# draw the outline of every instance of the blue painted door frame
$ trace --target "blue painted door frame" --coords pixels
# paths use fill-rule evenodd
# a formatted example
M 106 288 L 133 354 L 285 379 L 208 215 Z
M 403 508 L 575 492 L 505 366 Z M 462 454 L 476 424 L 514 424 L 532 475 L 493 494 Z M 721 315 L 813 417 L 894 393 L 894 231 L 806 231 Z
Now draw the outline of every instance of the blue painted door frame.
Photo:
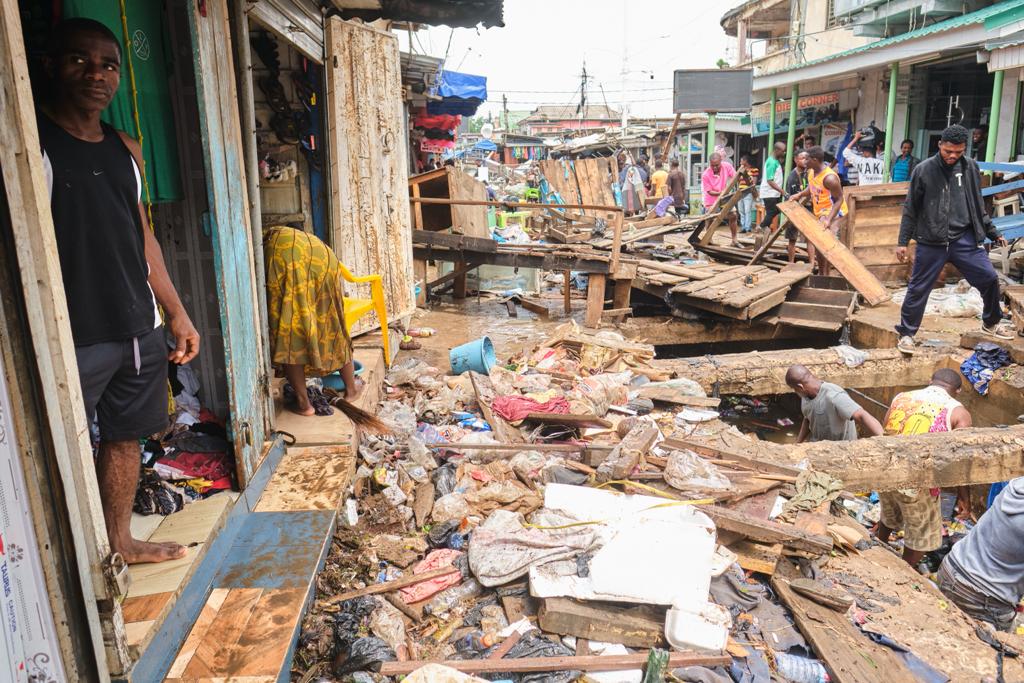
M 201 132 L 210 211 L 206 219 L 213 238 L 214 260 L 230 402 L 230 430 L 234 444 L 240 485 L 244 486 L 255 472 L 263 449 L 267 384 L 261 350 L 262 329 L 259 321 L 254 260 L 251 246 L 253 237 L 245 181 L 245 170 L 227 0 L 192 0 L 189 15 Z

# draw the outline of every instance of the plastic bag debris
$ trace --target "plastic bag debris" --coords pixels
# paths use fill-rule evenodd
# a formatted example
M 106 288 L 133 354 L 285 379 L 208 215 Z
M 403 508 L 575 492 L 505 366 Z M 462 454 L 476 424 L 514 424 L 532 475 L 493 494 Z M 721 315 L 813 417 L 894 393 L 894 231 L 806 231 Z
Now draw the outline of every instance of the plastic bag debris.
M 439 593 L 423 608 L 427 614 L 438 615 L 447 612 L 461 602 L 476 597 L 481 594 L 483 589 L 475 579 L 469 578 L 460 585 L 450 587 Z
M 435 497 L 440 498 L 452 493 L 456 490 L 457 482 L 456 473 L 457 467 L 453 464 L 449 463 L 438 468 L 432 473 L 431 478 L 435 488 Z
M 384 401 L 376 416 L 390 426 L 396 437 L 404 439 L 416 431 L 416 414 L 414 410 L 400 401 Z
M 554 642 L 536 632 L 531 632 L 522 636 L 503 658 L 504 660 L 543 657 L 570 657 L 574 655 L 573 651 L 560 643 Z M 578 679 L 582 673 L 578 671 L 559 671 L 557 672 L 523 673 L 501 673 L 489 674 L 491 680 L 506 679 L 521 683 L 569 683 Z M 484 658 L 488 657 L 494 647 L 482 653 Z
M 370 636 L 355 640 L 347 650 L 336 652 L 334 663 L 334 674 L 340 677 L 357 671 L 379 671 L 382 663 L 396 660 L 396 655 L 387 642 L 377 637 Z
M 846 366 L 850 368 L 860 367 L 868 358 L 868 353 L 846 344 L 831 347 L 840 357 Z
M 662 683 L 665 679 L 665 673 L 668 668 L 669 654 L 665 649 L 653 648 L 649 652 L 642 683 Z
M 468 503 L 464 494 L 458 493 L 450 493 L 435 500 L 431 515 L 434 522 L 444 522 L 454 520 L 459 521 L 471 515 L 472 511 Z
M 370 632 L 385 641 L 393 651 L 397 652 L 406 645 L 406 631 L 402 613 L 396 608 L 385 600 L 377 599 L 378 607 L 370 616 L 369 624 Z
M 681 490 L 703 489 L 722 490 L 731 488 L 731 482 L 721 472 L 717 467 L 692 451 L 685 449 L 674 450 L 669 454 L 664 472 L 664 480 L 672 487 Z

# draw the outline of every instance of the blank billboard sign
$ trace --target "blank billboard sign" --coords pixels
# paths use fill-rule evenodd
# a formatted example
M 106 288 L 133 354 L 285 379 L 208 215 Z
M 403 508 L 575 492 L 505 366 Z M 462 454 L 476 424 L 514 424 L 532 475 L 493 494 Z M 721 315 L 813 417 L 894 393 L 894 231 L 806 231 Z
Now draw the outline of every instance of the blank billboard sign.
M 673 108 L 675 113 L 712 112 L 735 112 L 744 113 L 750 111 L 752 94 L 752 69 L 708 69 L 706 70 L 675 70 L 674 77 Z

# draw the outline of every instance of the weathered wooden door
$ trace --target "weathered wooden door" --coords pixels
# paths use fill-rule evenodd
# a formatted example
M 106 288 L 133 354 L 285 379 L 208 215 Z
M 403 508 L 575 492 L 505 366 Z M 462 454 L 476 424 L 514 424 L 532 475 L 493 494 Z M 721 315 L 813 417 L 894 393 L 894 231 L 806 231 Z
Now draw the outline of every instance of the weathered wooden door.
M 236 84 L 234 72 L 227 0 L 206 0 L 190 3 L 190 18 L 200 122 L 209 205 L 208 222 L 212 237 L 230 402 L 230 421 L 241 484 L 247 483 L 259 463 L 265 434 L 264 395 L 269 389 L 262 359 L 262 334 L 251 240 L 262 238 L 254 233 L 250 221 Z
M 399 50 L 397 37 L 391 33 L 330 17 L 325 23 L 327 110 L 327 139 L 329 166 L 332 246 L 341 261 L 357 274 L 381 273 L 390 320 L 409 315 L 415 310 L 411 222 L 408 198 L 407 142 L 403 122 Z M 363 318 L 351 330 L 356 334 L 373 329 L 379 325 L 375 318 Z M 368 297 L 368 291 L 348 285 L 348 296 Z

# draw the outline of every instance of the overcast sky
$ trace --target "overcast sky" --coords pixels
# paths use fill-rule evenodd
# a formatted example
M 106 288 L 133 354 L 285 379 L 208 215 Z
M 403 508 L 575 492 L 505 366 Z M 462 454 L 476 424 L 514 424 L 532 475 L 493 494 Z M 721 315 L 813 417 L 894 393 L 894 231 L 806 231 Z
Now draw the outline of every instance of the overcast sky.
M 444 58 L 447 52 L 446 69 L 487 76 L 489 98 L 479 112 L 500 111 L 503 94 L 507 96 L 509 110 L 530 110 L 541 104 L 578 103 L 583 61 L 590 79 L 587 86 L 588 102 L 618 109 L 625 93 L 632 115 L 671 116 L 672 70 L 682 68 L 714 68 L 736 39 L 726 37 L 719 23 L 722 14 L 742 0 L 697 0 L 650 2 L 630 0 L 504 0 L 505 28 L 473 29 L 428 28 L 413 35 L 412 51 Z M 624 52 L 629 60 L 626 87 L 622 88 Z M 399 34 L 403 51 L 409 48 L 408 35 Z

